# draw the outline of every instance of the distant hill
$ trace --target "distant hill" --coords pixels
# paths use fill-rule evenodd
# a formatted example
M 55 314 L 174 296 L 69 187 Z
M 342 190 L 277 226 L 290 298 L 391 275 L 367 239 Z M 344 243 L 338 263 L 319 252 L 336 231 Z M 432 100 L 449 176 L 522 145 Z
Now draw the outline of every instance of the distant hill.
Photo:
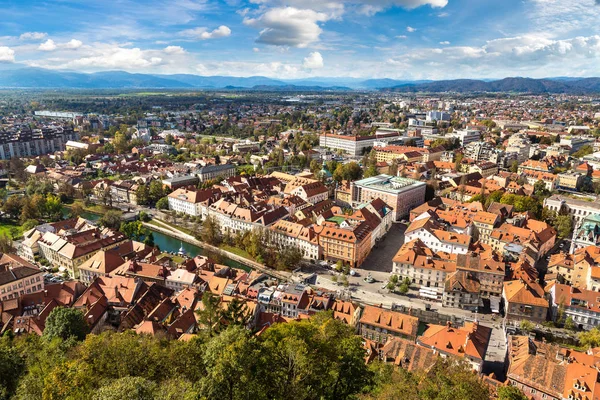
M 370 79 L 322 77 L 299 79 L 274 79 L 262 76 L 243 77 L 221 76 L 204 76 L 189 74 L 175 74 L 171 75 L 130 73 L 122 71 L 112 71 L 92 73 L 83 73 L 67 71 L 60 71 L 27 67 L 14 69 L 3 65 L 0 69 L 0 88 L 51 89 L 207 89 L 282 91 L 317 91 L 382 90 L 407 93 L 422 92 L 455 92 L 460 93 L 487 92 L 546 93 L 587 94 L 600 93 L 600 78 L 573 78 L 563 77 L 542 79 L 520 78 L 507 78 L 499 80 L 476 80 L 466 79 L 435 81 L 412 81 L 388 79 Z
M 465 79 L 437 81 L 419 84 L 411 83 L 401 85 L 390 88 L 383 89 L 395 92 L 406 92 L 410 93 L 421 92 L 429 92 L 433 93 L 444 92 L 470 93 L 481 92 L 509 92 L 539 94 L 547 93 L 582 94 L 591 94 L 600 93 L 600 78 L 560 79 L 536 79 L 528 78 L 512 77 L 494 81 L 472 80 Z

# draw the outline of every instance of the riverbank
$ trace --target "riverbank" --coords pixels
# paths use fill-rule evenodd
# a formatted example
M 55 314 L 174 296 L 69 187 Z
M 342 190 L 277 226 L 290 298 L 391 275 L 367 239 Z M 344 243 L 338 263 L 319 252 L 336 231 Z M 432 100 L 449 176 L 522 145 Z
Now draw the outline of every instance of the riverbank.
M 286 272 L 278 271 L 272 269 L 258 262 L 251 260 L 229 251 L 211 245 L 200 241 L 191 235 L 177 229 L 159 220 L 154 219 L 152 224 L 145 222 L 142 224 L 149 229 L 177 239 L 218 254 L 254 269 L 284 281 L 290 280 L 291 274 Z

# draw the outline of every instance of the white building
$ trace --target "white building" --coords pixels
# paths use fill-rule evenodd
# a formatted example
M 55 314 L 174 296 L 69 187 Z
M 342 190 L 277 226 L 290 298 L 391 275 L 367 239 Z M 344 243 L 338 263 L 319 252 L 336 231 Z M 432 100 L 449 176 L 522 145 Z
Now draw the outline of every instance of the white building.
M 193 216 L 202 216 L 202 211 L 200 203 L 200 191 L 192 191 L 185 189 L 181 188 L 176 190 L 168 195 L 168 199 L 169 209 L 178 212 L 184 213 Z
M 477 130 L 468 130 L 456 130 L 446 135 L 447 137 L 456 138 L 460 141 L 462 147 L 466 145 L 466 144 L 480 140 L 481 136 L 480 132 Z

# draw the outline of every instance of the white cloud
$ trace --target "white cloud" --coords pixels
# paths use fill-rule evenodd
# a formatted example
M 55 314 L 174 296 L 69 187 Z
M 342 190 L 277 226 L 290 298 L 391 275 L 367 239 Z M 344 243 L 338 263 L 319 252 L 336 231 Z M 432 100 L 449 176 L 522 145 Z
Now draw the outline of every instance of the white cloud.
M 405 35 L 398 35 L 396 36 L 395 37 L 395 38 L 400 39 L 405 39 L 408 37 Z
M 450 42 L 448 41 L 442 41 L 438 43 L 441 45 L 450 45 Z
M 38 49 L 44 51 L 52 51 L 56 49 L 57 47 L 55 43 L 52 39 L 48 39 L 47 41 L 39 45 Z
M 0 63 L 13 63 L 15 60 L 15 54 L 14 50 L 8 47 L 4 46 L 0 46 Z
M 244 24 L 261 30 L 257 42 L 273 45 L 305 48 L 310 44 L 318 41 L 322 30 L 318 23 L 327 21 L 330 17 L 324 13 L 317 12 L 313 10 L 286 7 L 284 8 L 274 8 L 270 9 L 257 18 L 244 18 Z
M 311 9 L 320 12 L 324 12 L 332 18 L 339 18 L 346 10 L 346 6 L 353 8 L 364 14 L 371 15 L 389 8 L 395 7 L 399 7 L 407 9 L 412 9 L 427 5 L 436 8 L 443 8 L 448 4 L 448 0 L 251 0 L 252 3 L 265 5 L 278 6 L 289 6 L 301 9 Z
M 163 51 L 167 54 L 183 54 L 185 53 L 185 49 L 184 49 L 180 46 L 166 46 Z
M 257 53 L 260 52 L 260 49 L 256 47 L 254 47 L 253 50 L 253 52 Z
M 307 69 L 320 69 L 324 67 L 324 63 L 322 55 L 318 52 L 311 52 L 303 61 L 303 67 Z
M 200 27 L 192 29 L 185 30 L 179 33 L 183 36 L 191 37 L 202 40 L 221 38 L 226 37 L 231 35 L 231 29 L 226 26 L 222 25 L 217 28 L 211 31 L 210 31 L 205 27 Z
M 411 33 L 415 32 L 417 29 L 413 27 L 409 26 L 407 26 L 406 30 Z
M 47 35 L 47 33 L 41 32 L 26 32 L 22 34 L 21 34 L 19 38 L 21 40 L 40 40 L 44 39 Z
M 133 48 L 111 47 L 109 46 L 94 50 L 96 54 L 68 61 L 58 67 L 67 68 L 100 69 L 123 69 L 127 70 L 138 69 L 142 69 L 158 65 L 162 63 L 162 58 L 154 55 L 147 51 L 143 51 L 138 48 Z
M 213 75 L 236 76 L 244 77 L 253 76 L 263 76 L 283 78 L 299 78 L 309 76 L 307 73 L 303 72 L 300 66 L 277 61 L 265 63 L 252 62 L 220 61 L 218 62 L 205 62 L 196 66 L 195 72 L 201 75 Z
M 64 44 L 64 48 L 74 50 L 79 48 L 83 45 L 82 41 L 75 39 L 71 39 L 70 41 Z

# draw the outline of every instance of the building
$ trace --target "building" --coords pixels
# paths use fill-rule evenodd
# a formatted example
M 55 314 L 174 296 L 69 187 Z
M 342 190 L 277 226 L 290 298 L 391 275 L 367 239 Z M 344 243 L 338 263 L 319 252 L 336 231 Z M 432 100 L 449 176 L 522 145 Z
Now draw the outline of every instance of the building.
M 85 262 L 79 266 L 79 279 L 82 283 L 89 284 L 97 277 L 104 277 L 110 274 L 126 261 L 115 251 L 108 251 L 100 250 Z
M 480 141 L 475 141 L 467 144 L 464 148 L 464 158 L 475 160 L 476 162 L 483 161 L 489 162 L 497 165 L 504 166 L 504 152 L 498 149 L 492 144 L 488 142 Z
M 508 341 L 508 360 L 507 383 L 521 390 L 531 400 L 555 400 L 596 399 L 600 393 L 600 378 L 597 365 L 599 360 L 597 356 L 559 347 L 558 345 L 545 342 L 532 341 L 528 336 L 509 336 Z
M 446 228 L 442 224 L 432 217 L 426 217 L 413 220 L 405 232 L 405 241 L 411 241 L 419 238 L 424 244 L 435 252 L 443 252 L 451 254 L 467 254 L 472 237 L 468 234 L 457 233 L 449 230 L 442 230 Z
M 231 164 L 222 164 L 220 165 L 208 165 L 204 166 L 197 170 L 196 174 L 201 182 L 204 182 L 208 180 L 221 179 L 225 179 L 236 175 L 236 167 Z
M 600 246 L 600 214 L 590 214 L 579 221 L 574 228 L 572 237 L 570 253 L 573 254 L 578 250 L 590 246 Z
M 433 251 L 417 238 L 404 244 L 395 255 L 393 259 L 392 274 L 397 275 L 400 282 L 407 278 L 418 287 L 435 288 L 440 289 L 424 291 L 424 294 L 432 293 L 436 300 L 441 300 L 444 284 L 448 276 L 456 271 L 456 264 L 447 255 L 447 253 L 437 253 Z
M 474 370 L 481 373 L 490 340 L 492 329 L 479 324 L 476 322 L 470 322 L 461 327 L 453 327 L 451 323 L 444 325 L 438 325 L 430 324 L 427 329 L 417 340 L 418 345 L 437 351 L 443 357 L 449 357 L 462 359 L 469 363 Z
M 67 141 L 78 141 L 79 135 L 71 127 L 53 126 L 44 127 L 40 129 L 32 129 L 28 125 L 24 124 L 0 130 L 0 160 L 8 160 L 12 158 L 21 158 L 34 157 L 66 150 Z
M 326 260 L 335 262 L 340 261 L 348 264 L 352 267 L 357 267 L 361 265 L 367 257 L 371 250 L 372 246 L 372 236 L 373 228 L 366 221 L 354 226 L 348 226 L 338 227 L 337 225 L 329 223 L 321 227 L 318 232 L 319 244 L 322 250 L 322 257 Z
M 559 195 L 554 195 L 544 200 L 544 207 L 559 214 L 564 213 L 571 215 L 576 222 L 579 222 L 586 217 L 592 214 L 600 214 L 600 203 L 596 201 L 587 201 Z
M 331 134 L 324 134 L 319 136 L 319 143 L 320 147 L 332 149 L 341 151 L 352 156 L 361 156 L 366 151 L 374 147 L 375 142 L 382 142 L 386 143 L 401 136 L 398 132 L 392 132 L 367 136 L 355 136 Z
M 424 203 L 425 197 L 426 183 L 407 178 L 397 177 L 384 174 L 356 181 L 351 183 L 352 197 L 352 202 L 354 206 L 369 202 L 374 199 L 380 199 L 393 208 L 396 221 L 406 217 L 412 209 Z
M 479 285 L 480 295 L 485 298 L 494 297 L 500 298 L 502 294 L 504 280 L 506 273 L 506 266 L 502 259 L 495 253 L 491 251 L 479 254 L 468 254 L 466 255 L 460 254 L 456 256 L 456 270 L 469 273 L 473 279 L 477 281 Z
M 329 197 L 329 191 L 327 187 L 320 182 L 317 181 L 301 185 L 292 190 L 290 194 L 297 196 L 309 203 L 314 205 L 315 204 L 328 199 Z
M 553 283 L 549 291 L 550 297 L 550 314 L 553 321 L 556 321 L 560 315 L 559 310 L 563 313 L 562 318 L 571 318 L 575 324 L 579 329 L 588 330 L 592 329 L 600 325 L 600 305 L 598 292 L 585 289 L 581 289 L 567 285 L 558 283 Z
M 587 175 L 580 172 L 571 171 L 567 172 L 558 174 L 558 189 L 573 191 L 579 191 L 581 188 Z
M 479 282 L 472 273 L 462 270 L 457 270 L 447 278 L 444 287 L 442 302 L 443 307 L 458 308 L 477 312 L 480 305 L 480 284 Z
M 312 227 L 306 227 L 303 225 L 289 221 L 283 220 L 279 220 L 269 227 L 272 234 L 271 238 L 279 246 L 283 248 L 288 247 L 293 247 L 298 249 L 302 252 L 303 258 L 308 259 L 316 260 L 320 259 L 321 255 L 319 239 L 315 231 Z
M 184 176 L 179 176 L 162 180 L 163 185 L 173 190 L 183 187 L 190 186 L 196 186 L 199 182 L 199 177 L 192 175 L 186 175 Z
M 548 300 L 545 298 L 545 294 L 543 289 L 537 282 L 527 281 L 520 279 L 504 282 L 504 286 L 502 296 L 504 302 L 505 318 L 508 322 L 519 324 L 521 320 L 527 320 L 536 323 L 546 322 L 549 306 Z
M 456 130 L 446 135 L 447 138 L 454 138 L 458 139 L 463 147 L 470 143 L 478 141 L 481 139 L 481 135 L 480 131 L 476 130 L 471 130 L 466 129 L 462 130 Z
M 193 216 L 203 216 L 203 203 L 214 195 L 215 191 L 211 189 L 201 190 L 189 190 L 181 188 L 174 191 L 168 195 L 168 199 L 169 209 L 178 212 L 184 213 Z
M 359 321 L 359 332 L 366 339 L 385 344 L 389 340 L 393 338 L 416 339 L 419 323 L 418 318 L 397 312 L 372 306 L 365 306 Z
M 5 253 L 0 258 L 0 299 L 3 301 L 10 299 L 15 299 L 25 294 L 44 290 L 44 272 L 32 264 L 17 255 Z

